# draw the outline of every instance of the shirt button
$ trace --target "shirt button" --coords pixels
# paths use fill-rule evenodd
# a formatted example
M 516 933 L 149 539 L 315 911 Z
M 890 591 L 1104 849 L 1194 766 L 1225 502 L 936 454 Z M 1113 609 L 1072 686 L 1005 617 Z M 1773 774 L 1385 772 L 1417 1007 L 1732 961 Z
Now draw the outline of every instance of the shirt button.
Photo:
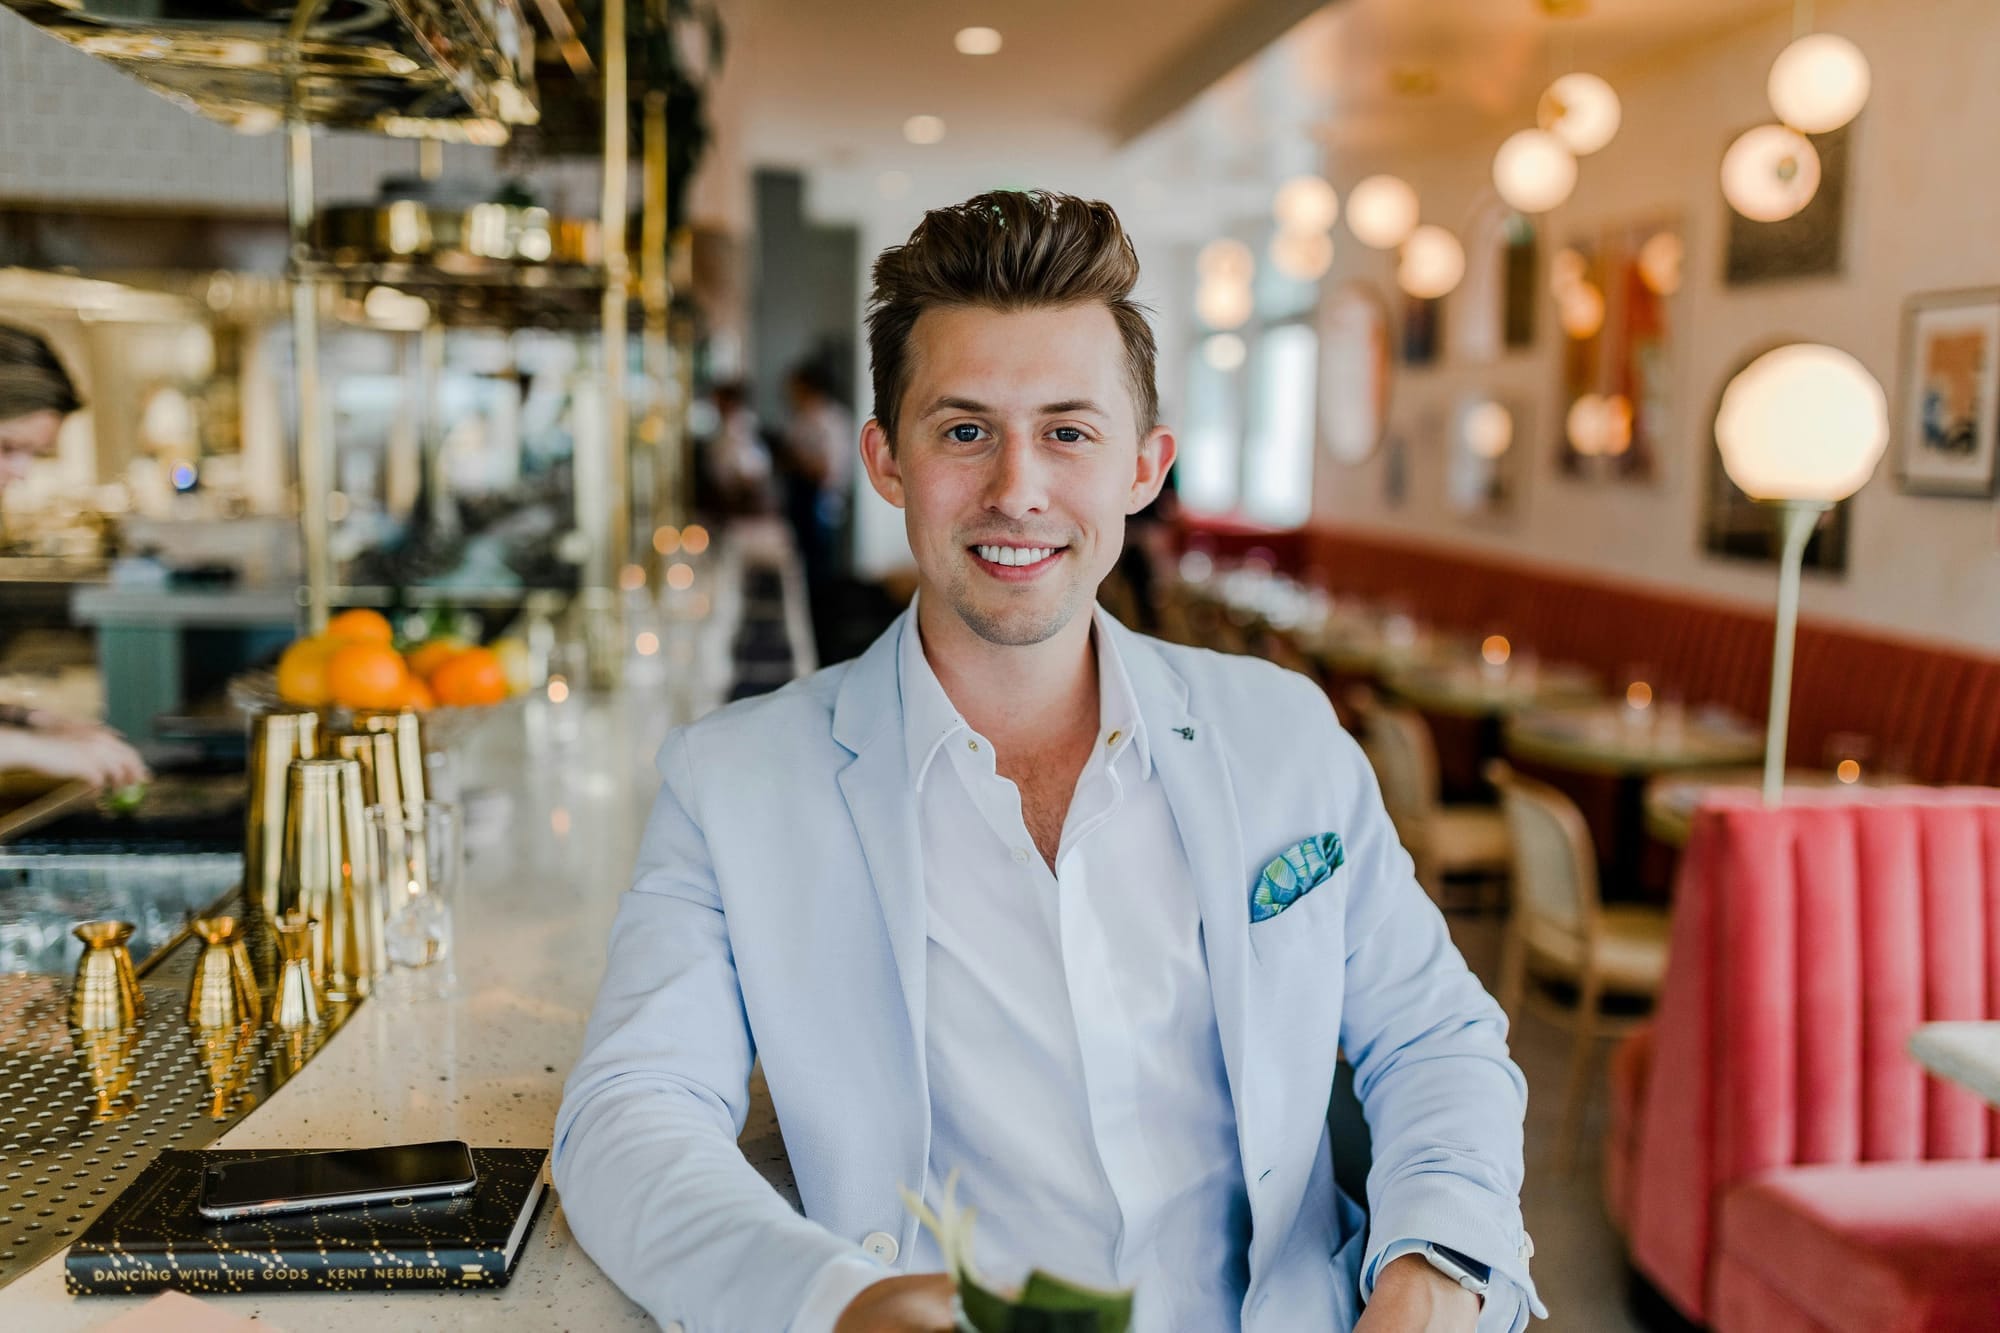
M 897 1240 L 886 1232 L 871 1232 L 862 1241 L 862 1249 L 871 1257 L 886 1266 L 894 1263 L 899 1252 L 899 1246 Z
M 979 743 L 975 740 L 968 740 L 967 744 L 970 751 L 978 752 L 979 748 Z
M 1016 863 L 1021 864 L 1026 864 L 1029 859 L 1029 855 L 1025 848 L 1016 847 L 1012 851 L 1012 856 Z

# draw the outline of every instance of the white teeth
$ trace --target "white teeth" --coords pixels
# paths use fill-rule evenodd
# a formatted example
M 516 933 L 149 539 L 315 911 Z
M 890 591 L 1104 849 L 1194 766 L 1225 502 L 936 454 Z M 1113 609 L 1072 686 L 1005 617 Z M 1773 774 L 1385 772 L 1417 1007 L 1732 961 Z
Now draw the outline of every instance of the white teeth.
M 1024 566 L 1039 563 L 1054 554 L 1058 548 L 1020 548 L 992 545 L 979 545 L 974 548 L 980 557 L 992 563 L 1011 566 Z

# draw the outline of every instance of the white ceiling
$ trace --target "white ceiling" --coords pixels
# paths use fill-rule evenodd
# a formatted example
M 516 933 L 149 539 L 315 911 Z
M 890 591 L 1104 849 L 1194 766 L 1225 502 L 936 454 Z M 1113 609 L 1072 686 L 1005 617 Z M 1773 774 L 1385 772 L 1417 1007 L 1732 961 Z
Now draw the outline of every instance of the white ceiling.
M 1791 7 L 1791 0 L 1591 0 L 1583 17 L 1551 19 L 1540 0 L 878 0 L 725 0 L 742 84 L 742 145 L 747 162 L 805 167 L 820 197 L 848 213 L 875 192 L 885 173 L 908 189 L 891 210 L 960 188 L 1088 181 L 1108 199 L 1148 195 L 1194 214 L 1227 208 L 1235 190 L 1261 201 L 1272 179 L 1319 166 L 1323 152 L 1384 153 L 1458 141 L 1520 123 L 1549 79 L 1571 67 L 1616 75 L 1662 62 Z M 973 23 L 997 28 L 1006 44 L 996 57 L 965 57 L 953 49 L 953 33 Z M 947 137 L 930 148 L 905 143 L 902 122 L 914 113 L 943 116 Z

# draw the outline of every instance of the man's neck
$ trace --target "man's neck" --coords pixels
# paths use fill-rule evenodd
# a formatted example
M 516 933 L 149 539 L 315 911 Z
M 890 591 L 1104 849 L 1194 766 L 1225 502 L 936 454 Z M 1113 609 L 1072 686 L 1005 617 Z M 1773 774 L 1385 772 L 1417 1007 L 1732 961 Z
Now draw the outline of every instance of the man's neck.
M 1010 646 L 991 644 L 974 633 L 940 598 L 919 598 L 917 621 L 926 658 L 952 704 L 971 727 L 989 739 L 1001 755 L 1041 752 L 1078 734 L 1094 735 L 1098 713 L 1098 682 L 1091 614 L 1080 614 L 1053 637 L 1033 645 Z

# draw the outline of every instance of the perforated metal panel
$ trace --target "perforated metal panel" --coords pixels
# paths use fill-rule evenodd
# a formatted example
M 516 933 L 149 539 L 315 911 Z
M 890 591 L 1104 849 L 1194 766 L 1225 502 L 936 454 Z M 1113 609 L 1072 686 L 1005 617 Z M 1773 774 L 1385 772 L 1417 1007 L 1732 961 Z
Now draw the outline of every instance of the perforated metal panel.
M 83 1033 L 68 1025 L 69 977 L 30 973 L 0 974 L 0 1287 L 68 1245 L 109 1201 L 163 1148 L 199 1148 L 239 1120 L 303 1066 L 352 1010 L 331 1004 L 313 1032 L 290 1037 L 265 1024 L 212 1032 L 196 1030 L 185 1019 L 187 993 L 199 944 L 186 938 L 158 954 L 139 976 L 147 1011 L 137 1026 L 115 1033 Z M 275 951 L 266 931 L 253 926 L 249 934 L 252 962 L 267 999 L 275 974 Z

